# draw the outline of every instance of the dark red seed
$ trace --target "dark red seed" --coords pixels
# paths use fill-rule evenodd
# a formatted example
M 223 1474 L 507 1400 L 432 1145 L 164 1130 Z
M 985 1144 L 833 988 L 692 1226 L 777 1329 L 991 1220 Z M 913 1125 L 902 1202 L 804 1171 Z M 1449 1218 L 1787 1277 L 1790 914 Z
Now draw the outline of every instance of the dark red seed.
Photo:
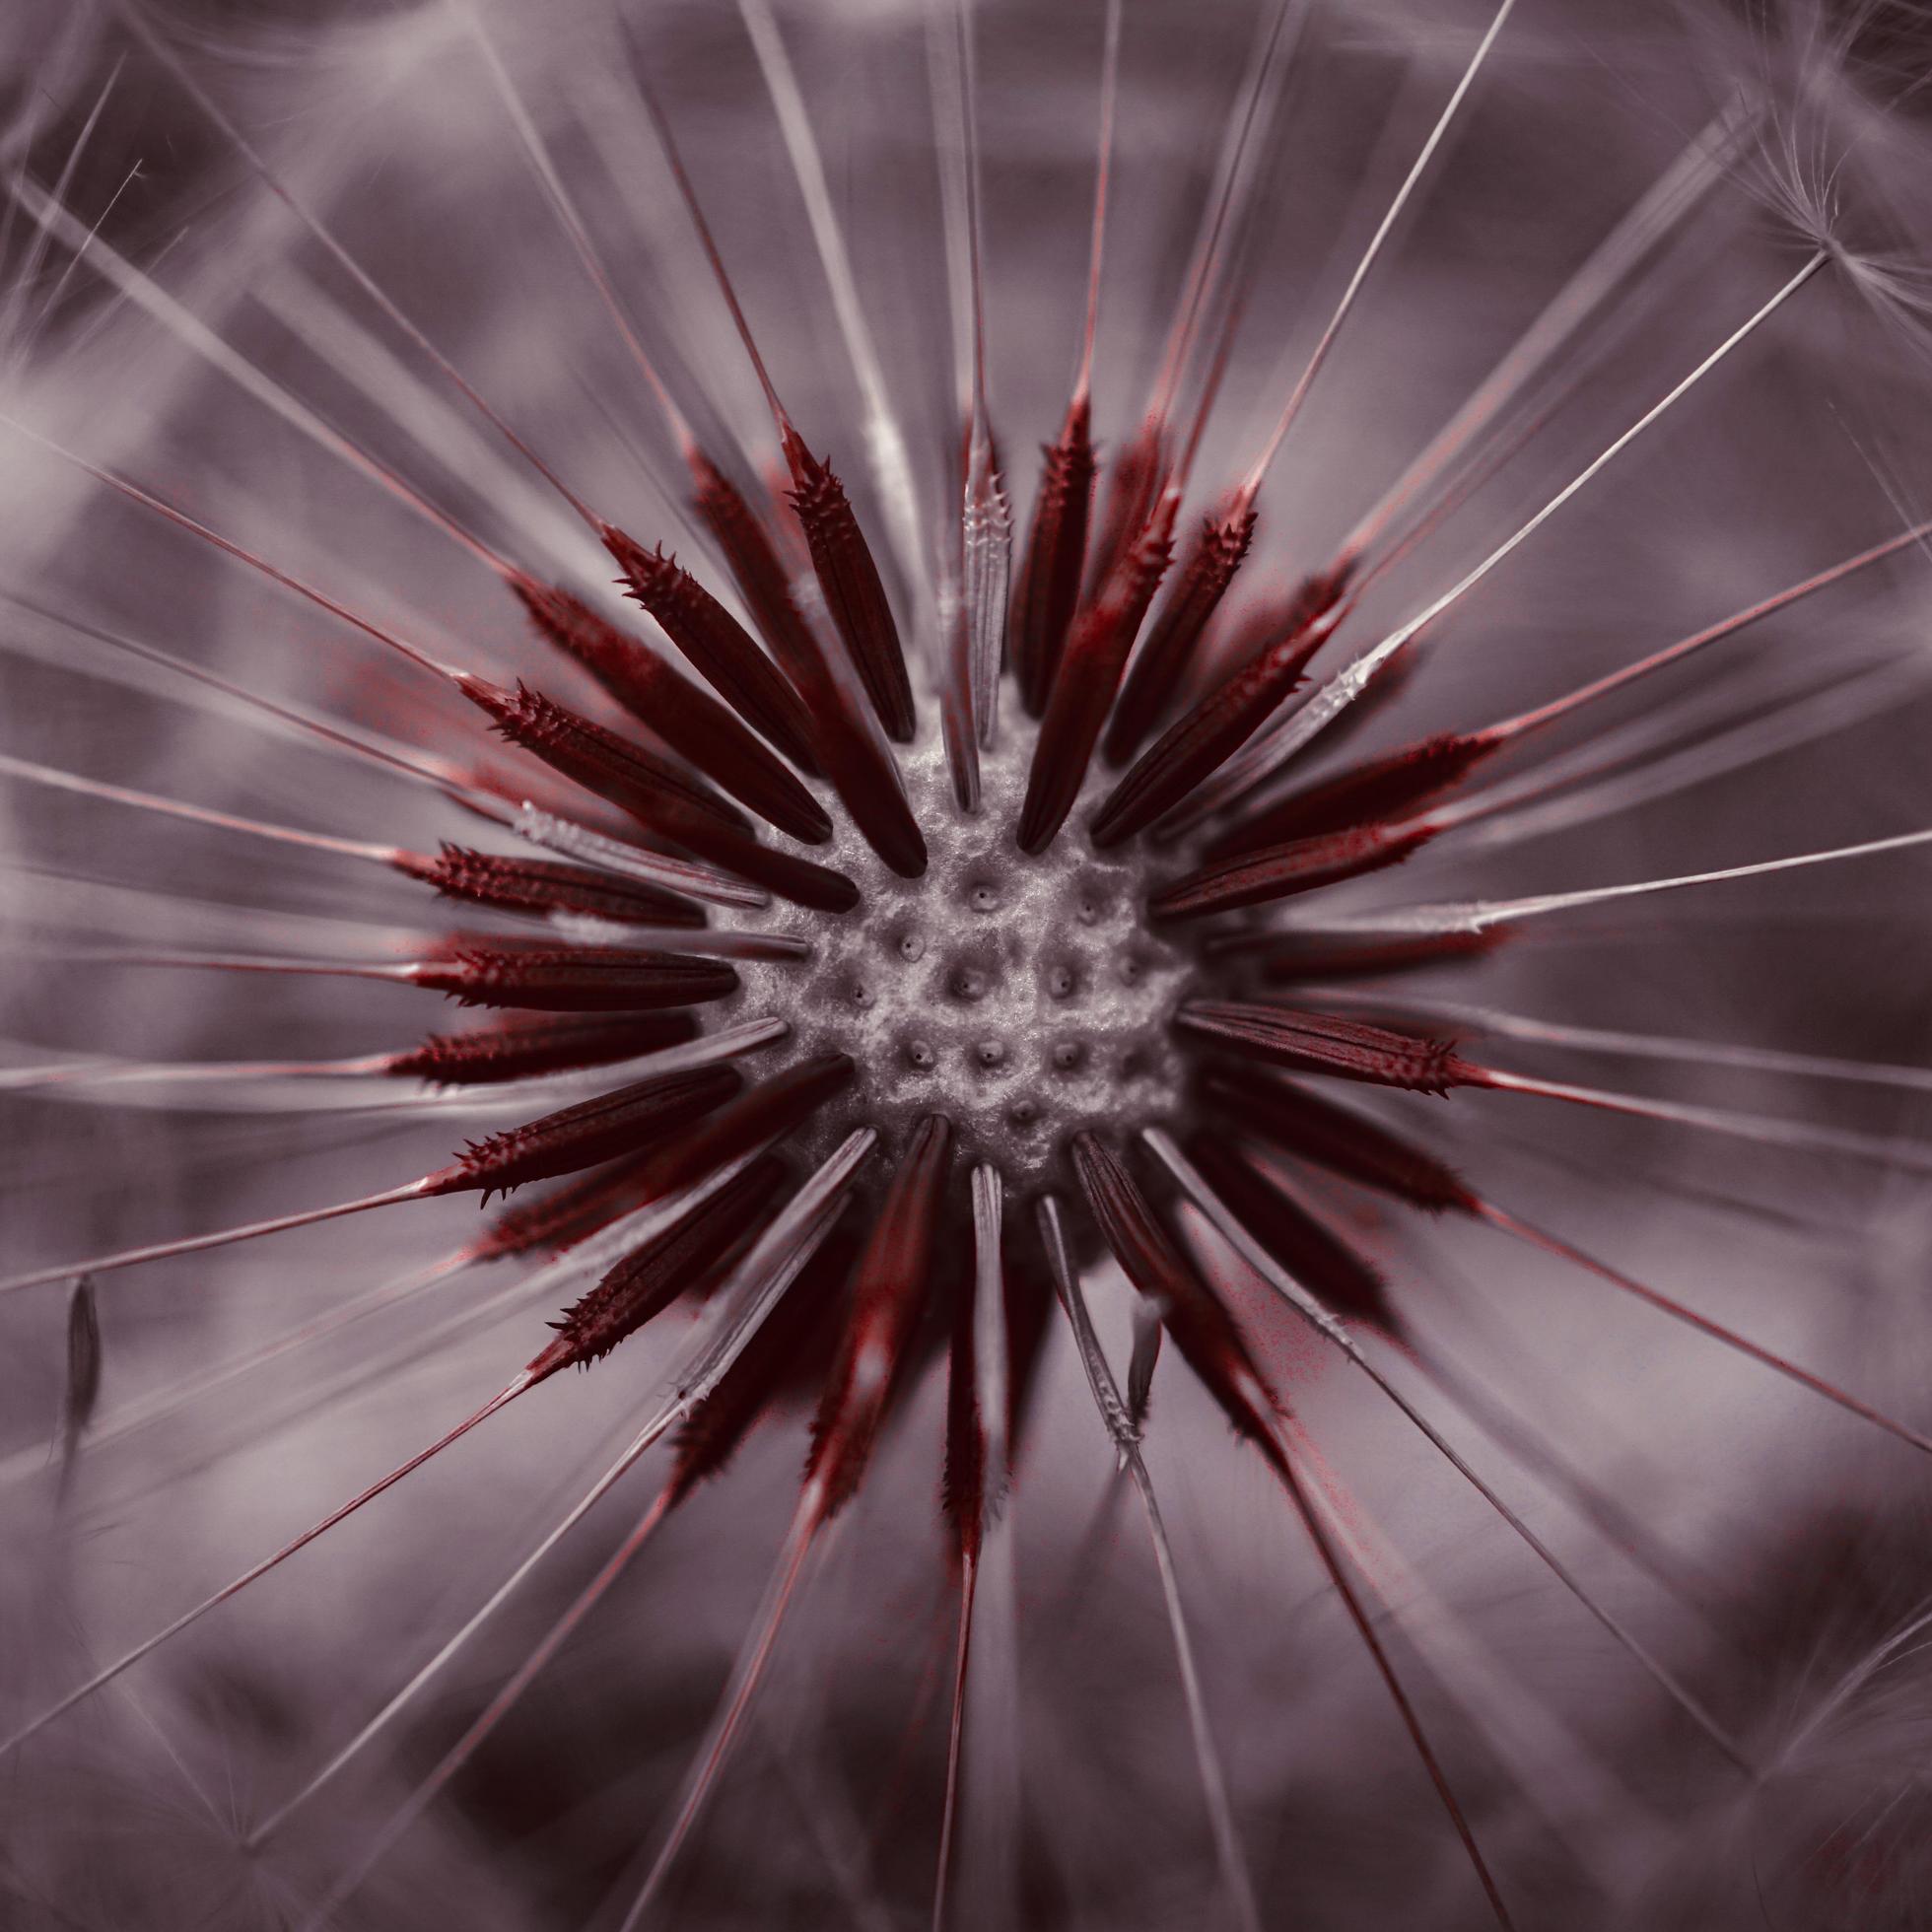
M 1000 1418 L 1004 1430 L 1005 1456 L 998 1469 L 989 1465 L 989 1419 L 981 1409 L 977 1333 L 977 1285 L 970 1271 L 963 1272 L 954 1286 L 950 1327 L 941 1505 L 954 1534 L 956 1554 L 964 1561 L 977 1560 L 989 1516 L 1000 1507 L 1010 1475 L 1016 1424 L 1037 1360 L 1044 1323 L 1032 1320 L 1028 1291 L 1038 1287 L 1051 1304 L 1052 1286 L 1012 1270 L 1000 1256 L 1000 1296 L 1006 1344 L 1006 1414 Z
M 1095 461 L 1090 436 L 1090 406 L 1084 390 L 1073 398 L 1057 442 L 1043 448 L 1044 467 L 1019 571 L 1009 629 L 1009 647 L 1022 704 L 1037 719 L 1044 710 L 1077 604 L 1093 497 Z
M 834 915 L 853 911 L 860 903 L 862 895 L 857 884 L 846 873 L 753 846 L 750 853 L 721 862 L 787 902 Z
M 766 1159 L 752 1165 L 663 1231 L 639 1246 L 604 1274 L 598 1283 L 551 1324 L 558 1336 L 528 1364 L 528 1372 L 538 1380 L 569 1366 L 587 1367 L 663 1310 L 759 1229 L 785 1169 L 777 1159 Z
M 1203 1098 L 1226 1115 L 1233 1127 L 1373 1190 L 1396 1197 L 1428 1212 L 1479 1215 L 1483 1205 L 1449 1165 L 1365 1116 L 1290 1083 L 1251 1073 L 1215 1070 L 1202 1083 Z
M 1336 608 L 1354 580 L 1358 566 L 1357 559 L 1344 556 L 1325 569 L 1309 572 L 1291 593 L 1282 628 L 1286 631 L 1294 631 L 1316 623 Z
M 831 469 L 810 455 L 801 439 L 788 427 L 782 442 L 793 481 L 792 501 L 807 542 L 826 608 L 853 660 L 883 728 L 896 742 L 910 742 L 916 730 L 916 714 L 899 636 L 875 563 L 843 487 Z
M 1176 1018 L 1180 1026 L 1218 1045 L 1254 1054 L 1295 1071 L 1326 1074 L 1410 1091 L 1441 1094 L 1456 1085 L 1481 1083 L 1480 1071 L 1458 1059 L 1453 1042 L 1412 1035 L 1328 1014 L 1311 1012 L 1267 1002 L 1198 1001 L 1183 1003 Z
M 492 1083 L 597 1067 L 658 1051 L 688 1041 L 698 1033 L 695 1021 L 686 1013 L 667 1013 L 607 1020 L 522 1020 L 499 1023 L 462 1034 L 430 1036 L 415 1048 L 389 1057 L 384 1070 L 398 1077 L 415 1077 L 446 1086 Z
M 1272 937 L 1260 954 L 1262 976 L 1276 983 L 1380 976 L 1482 957 L 1508 936 L 1510 929 L 1499 925 L 1473 932 L 1414 934 L 1284 933 Z
M 792 903 L 827 912 L 847 912 L 859 903 L 859 887 L 843 873 L 760 845 L 745 832 L 743 815 L 642 747 L 519 685 L 515 694 L 465 674 L 459 681 L 466 693 L 496 718 L 503 735 L 699 858 L 723 867 Z
M 1109 581 L 1119 572 L 1135 541 L 1153 515 L 1169 473 L 1160 419 L 1150 416 L 1123 447 L 1108 469 L 1107 487 L 1097 540 L 1090 554 L 1085 594 L 1088 602 L 1097 602 Z
M 679 841 L 691 827 L 742 831 L 749 824 L 743 815 L 676 766 L 646 747 L 576 713 L 519 682 L 514 692 L 466 672 L 457 678 L 459 689 L 490 716 L 501 735 L 583 787 Z
M 843 914 L 857 907 L 862 897 L 859 887 L 846 873 L 766 847 L 747 837 L 710 838 L 704 846 L 687 839 L 688 850 L 792 904 L 826 913 Z
M 1500 748 L 1502 741 L 1484 734 L 1443 733 L 1406 746 L 1292 793 L 1239 822 L 1208 848 L 1209 858 L 1221 859 L 1405 814 L 1460 783 L 1484 758 Z
M 902 877 L 921 877 L 927 866 L 926 846 L 905 799 L 891 757 L 855 710 L 792 598 L 787 574 L 769 535 L 733 485 L 701 455 L 691 459 L 699 486 L 695 507 L 719 541 L 746 600 L 786 673 L 805 703 L 812 742 L 823 770 L 868 844 Z
M 963 1282 L 954 1299 L 948 1354 L 946 1409 L 941 1485 L 941 1509 L 952 1530 L 956 1553 L 965 1561 L 976 1560 L 982 1547 L 987 1503 L 987 1435 L 978 1401 L 974 1300 L 970 1282 Z
M 758 628 L 782 669 L 803 700 L 804 723 L 811 742 L 817 745 L 816 708 L 806 684 L 807 674 L 823 671 L 820 646 L 793 598 L 790 575 L 766 527 L 731 481 L 700 451 L 689 456 L 695 487 L 693 507 L 720 546 Z
M 1219 518 L 1206 520 L 1167 599 L 1135 658 L 1104 738 L 1103 757 L 1111 765 L 1123 764 L 1136 753 L 1171 702 L 1181 674 L 1249 550 L 1257 518 L 1255 511 L 1243 505 Z
M 1357 735 L 1371 729 L 1383 713 L 1405 693 L 1422 665 L 1426 639 L 1419 635 L 1385 661 L 1356 696 L 1321 733 L 1319 741 L 1326 755 L 1334 755 Z
M 504 910 L 540 916 L 563 913 L 640 925 L 703 928 L 705 912 L 688 899 L 614 874 L 563 862 L 486 853 L 445 842 L 437 858 L 405 853 L 394 861 L 396 869 L 429 884 L 446 897 Z
M 826 1239 L 716 1387 L 677 1432 L 675 1465 L 669 1487 L 673 1500 L 682 1500 L 703 1481 L 721 1472 L 758 1420 L 793 1390 L 818 1382 L 830 1365 L 837 1325 L 827 1319 L 827 1304 L 846 1280 L 858 1252 L 855 1239 L 841 1228 Z
M 722 962 L 651 950 L 597 947 L 498 949 L 459 946 L 444 958 L 423 963 L 412 971 L 413 983 L 458 999 L 463 1005 L 564 1012 L 641 1011 L 702 1003 L 727 997 L 739 984 L 735 970 Z
M 782 1139 L 851 1084 L 857 1066 L 847 1055 L 833 1054 L 814 1057 L 745 1090 L 723 1106 L 690 1135 L 656 1156 L 650 1173 L 651 1199 L 691 1186 L 733 1160 Z
M 559 1254 L 656 1197 L 650 1190 L 651 1153 L 647 1152 L 575 1178 L 537 1198 L 515 1203 L 498 1211 L 487 1234 L 476 1244 L 477 1259 L 487 1261 L 523 1255 L 541 1248 Z
M 753 812 L 789 836 L 814 845 L 830 838 L 832 823 L 807 790 L 760 740 L 725 707 L 571 593 L 521 578 L 512 583 L 540 633 L 591 674 L 614 699 L 682 757 Z M 674 573 L 677 568 L 660 557 L 656 561 Z
M 1347 574 L 1326 571 L 1305 575 L 1290 590 L 1258 595 L 1230 613 L 1225 604 L 1202 649 L 1183 672 L 1180 692 L 1188 710 L 1225 681 L 1232 671 L 1280 639 L 1297 633 L 1312 625 L 1338 601 Z
M 1368 1261 L 1300 1207 L 1253 1163 L 1218 1135 L 1194 1136 L 1187 1148 L 1191 1160 L 1245 1228 L 1298 1284 L 1341 1319 L 1370 1324 L 1392 1335 L 1401 1327 L 1389 1301 L 1384 1277 Z
M 811 568 L 810 552 L 790 501 L 792 481 L 790 472 L 782 455 L 767 459 L 760 465 L 760 480 L 769 509 L 765 527 L 769 532 L 774 551 L 787 573 L 789 581 L 795 585 Z
M 1119 571 L 1104 586 L 1100 599 L 1077 619 L 1059 667 L 1036 743 L 1016 840 L 1020 850 L 1036 856 L 1050 846 L 1078 796 L 1094 747 L 1115 698 L 1124 665 L 1171 555 L 1171 504 L 1168 511 L 1142 529 Z
M 1243 1339 L 1223 1305 L 1179 1252 L 1124 1164 L 1091 1132 L 1081 1132 L 1072 1141 L 1071 1152 L 1078 1183 L 1105 1242 L 1136 1288 L 1153 1304 L 1188 1364 L 1220 1405 L 1237 1432 L 1255 1443 L 1275 1463 L 1280 1456 L 1269 1409 L 1273 1406 Z
M 908 804 L 896 767 L 875 728 L 856 708 L 857 702 L 821 662 L 802 680 L 813 707 L 813 724 L 821 745 L 827 777 L 860 831 L 880 859 L 902 877 L 922 877 L 929 862 L 924 838 Z
M 712 1067 L 637 1082 L 470 1143 L 454 1165 L 440 1174 L 423 1190 L 428 1196 L 481 1190 L 484 1200 L 530 1182 L 576 1172 L 651 1144 L 717 1108 L 742 1086 L 741 1076 L 732 1068 Z
M 1164 733 L 1123 778 L 1097 813 L 1092 826 L 1092 841 L 1103 849 L 1125 841 L 1179 804 L 1252 736 L 1297 687 L 1309 660 L 1331 633 L 1334 624 L 1319 618 L 1287 629 L 1264 647 Z
M 642 827 L 632 814 L 623 813 L 568 784 L 555 780 L 551 771 L 533 770 L 522 758 L 499 762 L 486 754 L 460 766 L 450 763 L 445 765 L 446 798 L 460 810 L 499 832 L 507 820 L 496 805 L 508 805 L 514 815 L 526 804 L 578 825 L 600 836 L 667 854 L 677 850 L 664 836 Z
M 1345 558 L 1326 571 L 1307 576 L 1289 600 L 1277 640 L 1291 644 L 1312 638 L 1316 649 L 1334 635 L 1353 608 L 1342 600 L 1355 571 L 1354 561 Z M 1415 653 L 1413 646 L 1388 660 L 1383 669 L 1325 731 L 1324 744 L 1331 749 L 1357 730 L 1365 720 L 1373 717 L 1414 672 Z M 1248 775 L 1221 795 L 1223 787 L 1208 787 L 1208 797 L 1198 801 L 1184 800 L 1172 809 L 1163 831 L 1186 831 L 1208 814 L 1274 777 L 1272 771 Z M 1243 740 L 1269 722 L 1268 712 L 1262 712 L 1242 734 Z M 1304 656 L 1296 670 L 1304 668 L 1308 657 Z M 1284 690 L 1275 702 L 1278 705 L 1287 694 Z M 1244 671 L 1253 659 L 1242 660 Z
M 1149 898 L 1149 914 L 1158 921 L 1198 918 L 1281 899 L 1401 863 L 1433 837 L 1433 827 L 1413 823 L 1407 826 L 1370 825 L 1289 842 L 1205 868 L 1174 882 Z
M 827 675 L 815 699 L 815 718 L 824 745 L 828 778 L 859 829 L 879 858 L 901 877 L 923 877 L 929 861 L 926 845 L 890 756 L 848 708 L 845 695 Z
M 936 1114 L 921 1121 L 884 1201 L 855 1274 L 850 1316 L 815 1417 L 805 1477 L 824 1485 L 820 1520 L 829 1519 L 855 1491 L 908 1360 L 930 1293 L 951 1149 L 951 1124 Z
M 736 620 L 690 573 L 657 548 L 648 551 L 617 527 L 601 523 L 598 530 L 608 551 L 623 572 L 627 592 L 654 617 L 677 650 L 739 715 L 800 768 L 815 773 L 818 769 L 807 713 L 796 691 Z
M 970 684 L 970 667 L 966 660 L 966 620 L 963 606 L 955 616 L 952 636 L 946 648 L 947 669 L 940 695 L 941 735 L 955 802 L 962 814 L 975 816 L 981 808 L 981 774 Z

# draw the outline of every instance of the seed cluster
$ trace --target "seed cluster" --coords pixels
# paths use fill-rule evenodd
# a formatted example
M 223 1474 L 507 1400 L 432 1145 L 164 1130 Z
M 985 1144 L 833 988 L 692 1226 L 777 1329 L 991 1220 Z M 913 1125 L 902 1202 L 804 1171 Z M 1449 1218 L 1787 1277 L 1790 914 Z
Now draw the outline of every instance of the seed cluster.
M 1033 733 L 1016 715 L 1003 726 L 999 749 L 982 755 L 982 809 L 970 818 L 956 807 L 938 733 L 930 727 L 900 757 L 909 801 L 929 847 L 929 869 L 917 880 L 898 877 L 858 835 L 845 831 L 827 861 L 861 884 L 861 907 L 834 920 L 781 904 L 733 923 L 799 935 L 813 950 L 808 962 L 740 963 L 741 992 L 707 1010 L 708 1025 L 777 1013 L 793 1026 L 784 1059 L 849 1053 L 860 1069 L 848 1106 L 826 1110 L 799 1153 L 816 1160 L 856 1122 L 876 1127 L 896 1151 L 923 1116 L 941 1111 L 955 1123 L 961 1153 L 998 1162 L 1010 1185 L 1023 1191 L 1047 1184 L 1070 1136 L 1086 1127 L 1117 1134 L 1166 1117 L 1176 1101 L 1180 1063 L 1169 1026 L 1191 973 L 1190 955 L 1145 923 L 1148 868 L 1143 851 L 1096 855 L 1081 836 L 1065 837 L 1036 859 L 1019 852 L 1013 838 L 1033 746 Z

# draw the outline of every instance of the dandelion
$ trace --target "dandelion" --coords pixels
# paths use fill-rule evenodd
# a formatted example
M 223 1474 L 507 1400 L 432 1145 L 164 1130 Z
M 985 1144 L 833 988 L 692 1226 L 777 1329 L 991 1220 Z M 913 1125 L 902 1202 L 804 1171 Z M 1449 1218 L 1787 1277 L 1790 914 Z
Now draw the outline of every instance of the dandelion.
M 1932 1441 L 1918 1371 L 1922 847 L 1922 320 L 1923 34 L 1881 11 L 1648 19 L 1533 0 L 1435 14 L 1312 6 L 567 7 L 544 19 L 462 0 L 220 37 L 130 0 L 54 43 L 10 109 L 4 240 L 8 1104 L 16 1117 L 6 1276 L 9 1904 L 49 1925 L 1182 1925 L 1907 1923 L 1918 1881 L 1916 1519 Z

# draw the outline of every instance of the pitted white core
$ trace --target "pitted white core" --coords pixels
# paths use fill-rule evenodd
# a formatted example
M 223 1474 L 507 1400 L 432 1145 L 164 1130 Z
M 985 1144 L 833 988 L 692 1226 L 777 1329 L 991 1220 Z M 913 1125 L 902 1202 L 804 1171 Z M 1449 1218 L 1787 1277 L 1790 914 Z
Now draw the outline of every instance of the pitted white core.
M 1147 871 L 1138 852 L 1095 854 L 1084 832 L 1087 796 L 1044 855 L 1030 860 L 1013 843 L 1034 738 L 1033 727 L 1009 702 L 997 748 L 981 754 L 982 807 L 971 817 L 958 810 L 937 730 L 928 724 L 914 747 L 897 749 L 908 799 L 929 848 L 928 872 L 910 881 L 889 870 L 833 805 L 839 828 L 829 845 L 800 851 L 851 875 L 864 896 L 855 912 L 837 917 L 780 904 L 727 920 L 740 929 L 794 933 L 812 947 L 809 960 L 738 963 L 741 991 L 707 1010 L 715 1026 L 776 1015 L 793 1028 L 786 1043 L 759 1054 L 746 1070 L 761 1079 L 802 1059 L 839 1051 L 858 1063 L 856 1083 L 792 1142 L 805 1159 L 821 1159 L 854 1126 L 877 1127 L 891 1155 L 925 1115 L 946 1114 L 961 1157 L 992 1160 L 1020 1192 L 1063 1181 L 1061 1159 L 1070 1135 L 1089 1126 L 1118 1138 L 1172 1112 L 1180 1064 L 1167 1027 L 1190 970 L 1189 957 L 1146 924 Z

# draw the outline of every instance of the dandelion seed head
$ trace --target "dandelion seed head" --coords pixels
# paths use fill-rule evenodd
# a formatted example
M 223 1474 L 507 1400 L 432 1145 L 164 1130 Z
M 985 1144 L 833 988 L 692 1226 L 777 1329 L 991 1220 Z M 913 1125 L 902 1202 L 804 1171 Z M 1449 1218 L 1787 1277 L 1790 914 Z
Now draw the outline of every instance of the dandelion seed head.
M 1828 1542 L 1779 1539 L 1827 1504 L 1882 1519 L 1922 1498 L 1922 856 L 1884 838 L 1924 826 L 1922 559 L 1911 544 L 1658 670 L 1648 656 L 1911 524 L 1924 487 L 1921 376 L 1879 329 L 1836 359 L 1837 290 L 1923 333 L 1921 52 L 1894 9 L 1516 6 L 1352 307 L 1247 520 L 1193 571 L 1496 7 L 1124 6 L 1111 226 L 1090 367 L 1080 357 L 1107 5 L 704 4 L 558 7 L 315 8 L 263 27 L 131 2 L 405 320 L 385 311 L 122 27 L 50 56 L 44 130 L 4 98 L 26 198 L 3 244 L 8 409 L 408 641 L 411 662 L 4 430 L 6 1057 L 22 1270 L 99 1255 L 83 1364 L 51 1273 L 0 1300 L 0 1504 L 32 1559 L 0 1591 L 30 1659 L 0 1735 L 81 1697 L 26 1741 L 0 1866 L 82 1924 L 271 1923 L 619 1923 L 655 1860 L 648 1923 L 919 1923 L 1010 1925 L 1493 1924 L 1488 1883 L 1526 1923 L 1761 1922 L 1744 1818 L 1783 1910 L 1813 1921 L 1910 1864 L 1855 1818 L 1906 1788 L 1915 1690 L 1881 1737 L 1830 1690 L 1914 1612 L 1850 1615 Z M 1070 723 L 1024 636 L 989 709 L 987 597 L 1013 586 L 1076 365 L 1100 472 L 1084 542 L 1052 583 L 1076 629 L 1110 593 L 1097 546 L 1276 18 L 1302 36 L 1263 109 L 1164 433 L 1172 456 L 1217 382 L 1186 485 L 1125 533 L 1172 556 L 1142 610 L 1079 638 Z M 648 83 L 803 450 L 837 472 L 853 520 L 799 526 L 797 482 L 635 79 Z M 116 1659 L 467 1417 L 448 1448 L 122 1672 Z M 985 416 L 960 422 L 959 373 L 975 360 L 955 191 L 978 173 Z M 770 551 L 747 572 L 707 519 L 687 434 Z M 461 1148 L 513 1204 L 398 1203 Z M 527 744 L 492 739 L 438 665 L 514 695 Z M 1729 352 L 1599 477 L 1586 470 L 1737 329 Z M 124 1252 L 321 1212 L 326 1221 L 139 1262 Z M 648 1414 L 664 1434 L 570 1516 Z M 1488 374 L 1569 316 L 1487 414 Z M 1739 1780 L 1764 1738 L 1800 1741 L 1767 1785 Z M 604 1101 L 665 1076 L 688 1106 Z M 822 222 L 852 253 L 853 331 Z M 261 378 L 205 354 L 170 301 Z M 1301 654 L 1307 585 L 1335 592 Z

